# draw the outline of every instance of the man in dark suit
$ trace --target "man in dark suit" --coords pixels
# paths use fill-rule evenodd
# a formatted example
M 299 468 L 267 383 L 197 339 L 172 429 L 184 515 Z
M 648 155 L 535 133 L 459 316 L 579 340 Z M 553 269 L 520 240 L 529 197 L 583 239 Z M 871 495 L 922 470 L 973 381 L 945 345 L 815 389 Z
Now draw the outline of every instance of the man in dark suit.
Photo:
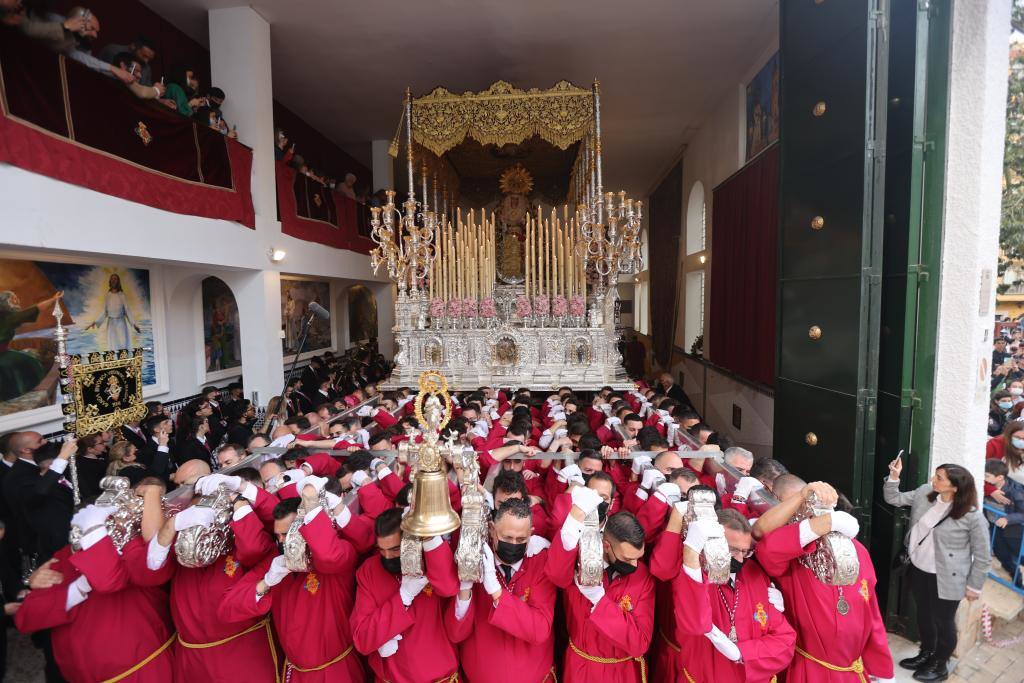
M 319 389 L 324 373 L 323 361 L 318 357 L 313 357 L 308 365 L 303 370 L 300 376 L 303 392 L 307 394 L 314 393 Z
M 692 404 L 685 392 L 680 385 L 676 384 L 671 374 L 666 372 L 661 375 L 659 383 L 661 385 L 663 393 L 669 397 L 677 401 L 684 406 L 692 408 Z
M 144 425 L 145 431 L 151 435 L 147 440 L 143 448 L 139 449 L 137 455 L 138 462 L 147 468 L 150 473 L 166 481 L 171 471 L 170 455 L 174 447 L 174 441 L 170 436 L 172 425 L 171 419 L 163 415 L 156 415 L 149 418 Z
M 73 495 L 70 482 L 63 477 L 70 457 L 77 449 L 77 440 L 73 438 L 63 443 L 55 459 L 46 441 L 37 432 L 20 432 L 12 436 L 12 447 L 18 458 L 4 479 L 3 494 L 11 506 L 25 552 L 36 555 L 37 562 L 42 563 L 66 544 L 73 507 Z
M 142 429 L 140 421 L 136 420 L 118 428 L 121 439 L 129 442 L 135 446 L 138 451 L 142 450 L 146 447 L 147 441 L 147 436 Z

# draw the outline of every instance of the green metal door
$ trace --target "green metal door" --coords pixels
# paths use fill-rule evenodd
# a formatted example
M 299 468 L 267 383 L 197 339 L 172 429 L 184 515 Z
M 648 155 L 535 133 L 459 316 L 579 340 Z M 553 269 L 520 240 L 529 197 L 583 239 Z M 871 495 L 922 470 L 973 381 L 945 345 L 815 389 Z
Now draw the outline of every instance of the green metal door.
M 778 300 L 778 345 L 774 439 L 775 454 L 803 478 L 829 480 L 863 510 L 871 509 L 874 460 L 881 291 L 888 37 L 885 27 L 889 7 L 883 0 L 784 0 L 781 4 L 780 62 L 781 66 L 781 201 Z

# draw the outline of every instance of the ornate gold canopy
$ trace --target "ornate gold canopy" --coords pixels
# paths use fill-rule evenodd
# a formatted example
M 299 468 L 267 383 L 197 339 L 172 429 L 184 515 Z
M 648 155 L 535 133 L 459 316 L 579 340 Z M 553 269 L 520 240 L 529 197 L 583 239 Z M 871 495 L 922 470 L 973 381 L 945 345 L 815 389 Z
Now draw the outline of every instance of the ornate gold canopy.
M 563 80 L 548 90 L 533 89 L 521 90 L 504 81 L 499 81 L 480 93 L 467 92 L 459 95 L 440 87 L 425 96 L 412 100 L 412 134 L 415 141 L 440 156 L 470 136 L 483 144 L 517 144 L 535 135 L 564 150 L 584 137 L 594 123 L 594 93 Z

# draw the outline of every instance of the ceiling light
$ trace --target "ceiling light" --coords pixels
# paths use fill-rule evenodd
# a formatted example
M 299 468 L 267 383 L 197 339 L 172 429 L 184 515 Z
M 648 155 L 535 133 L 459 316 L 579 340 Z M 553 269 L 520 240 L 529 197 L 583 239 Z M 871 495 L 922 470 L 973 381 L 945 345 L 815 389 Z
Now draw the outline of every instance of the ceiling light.
M 284 260 L 286 255 L 286 251 L 282 249 L 278 248 L 272 248 L 268 250 L 268 255 L 270 259 L 273 263 L 278 263 Z
M 701 264 L 705 264 L 707 259 L 706 260 L 706 256 L 702 254 L 702 255 L 699 256 L 699 261 Z

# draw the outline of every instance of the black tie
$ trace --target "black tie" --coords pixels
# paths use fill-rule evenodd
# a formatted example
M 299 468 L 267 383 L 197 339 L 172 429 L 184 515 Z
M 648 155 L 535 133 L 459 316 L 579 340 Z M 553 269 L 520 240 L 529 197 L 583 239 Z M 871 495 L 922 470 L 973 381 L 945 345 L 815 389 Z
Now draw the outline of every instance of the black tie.
M 499 565 L 503 572 L 505 579 L 506 584 L 510 583 L 513 572 L 513 568 L 511 566 L 503 564 Z

